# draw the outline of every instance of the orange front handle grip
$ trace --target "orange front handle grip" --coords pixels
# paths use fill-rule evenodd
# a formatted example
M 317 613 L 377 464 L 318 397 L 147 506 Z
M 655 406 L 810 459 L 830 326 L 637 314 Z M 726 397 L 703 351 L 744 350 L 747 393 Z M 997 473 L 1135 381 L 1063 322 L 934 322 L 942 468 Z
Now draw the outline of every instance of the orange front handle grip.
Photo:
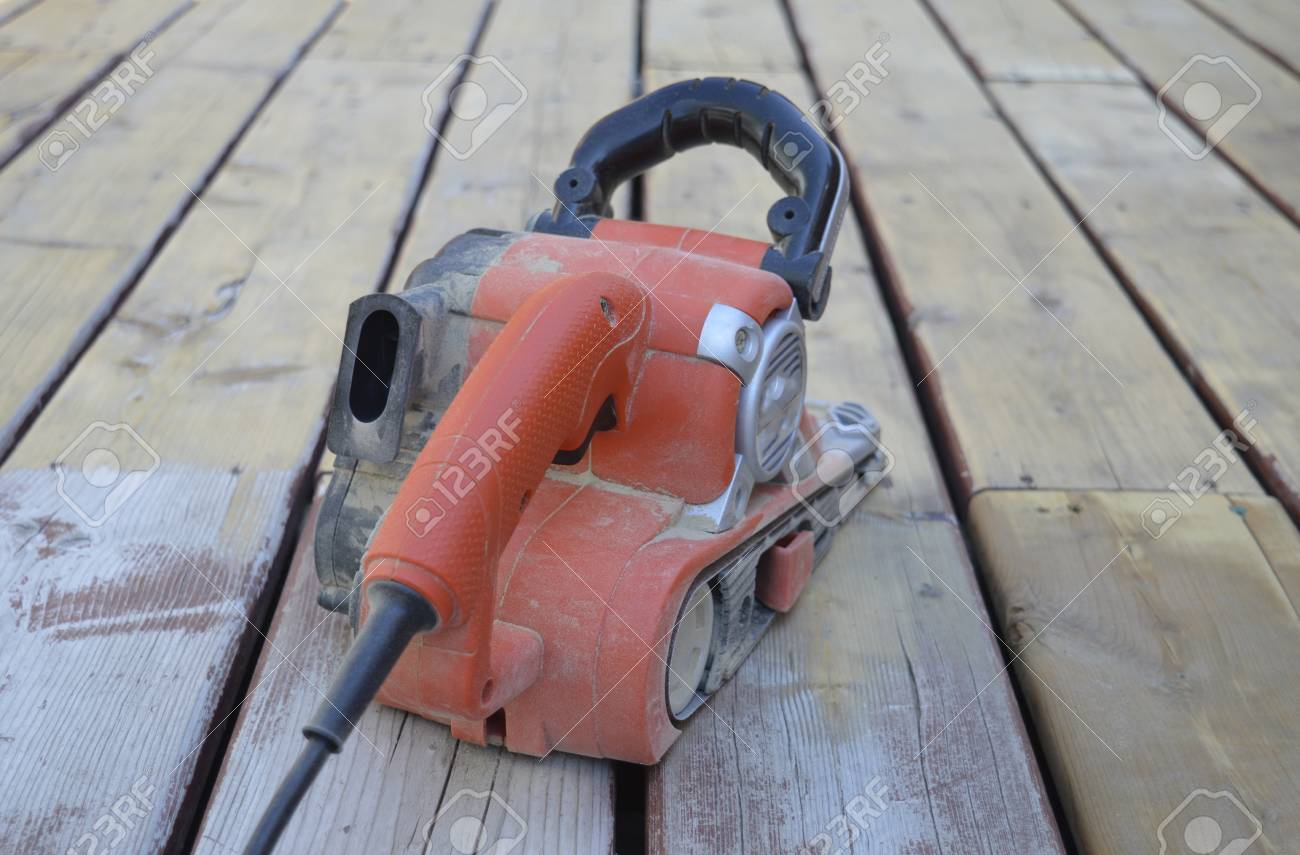
M 492 690 L 493 678 L 509 664 L 488 662 L 510 646 L 493 640 L 497 563 L 528 502 L 557 453 L 583 444 L 603 403 L 612 396 L 620 423 L 625 420 L 627 401 L 644 355 L 650 327 L 648 291 L 630 280 L 606 272 L 563 276 L 537 291 L 520 306 L 470 374 L 413 465 L 363 559 L 365 585 L 382 578 L 400 582 L 423 594 L 442 619 L 437 634 L 447 662 L 428 654 L 430 677 L 443 683 L 438 689 L 449 715 L 470 719 L 481 717 L 525 686 L 506 692 Z

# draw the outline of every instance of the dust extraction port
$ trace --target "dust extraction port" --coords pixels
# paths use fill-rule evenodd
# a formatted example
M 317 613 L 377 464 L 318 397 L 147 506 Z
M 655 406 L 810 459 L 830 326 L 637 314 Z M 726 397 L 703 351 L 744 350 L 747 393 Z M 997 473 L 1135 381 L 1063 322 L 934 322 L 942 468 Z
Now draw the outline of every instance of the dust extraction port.
M 349 404 L 353 417 L 362 423 L 371 423 L 378 419 L 386 409 L 392 377 L 395 369 L 399 337 L 399 324 L 397 318 L 389 311 L 381 309 L 371 313 L 362 324 L 354 350 L 353 368 L 350 386 Z

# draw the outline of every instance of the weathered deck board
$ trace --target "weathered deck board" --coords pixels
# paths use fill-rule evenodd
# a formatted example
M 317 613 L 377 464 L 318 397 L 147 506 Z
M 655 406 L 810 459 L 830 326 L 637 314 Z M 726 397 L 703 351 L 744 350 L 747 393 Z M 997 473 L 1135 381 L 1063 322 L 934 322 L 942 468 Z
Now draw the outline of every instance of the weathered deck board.
M 1159 823 L 1195 788 L 1232 791 L 1262 822 L 1264 835 L 1248 852 L 1283 852 L 1299 836 L 1300 752 L 1292 739 L 1300 682 L 1292 651 L 1300 633 L 1300 535 L 1240 464 L 1158 541 L 1142 530 L 1143 511 L 1161 489 L 1249 404 L 1264 484 L 1297 514 L 1296 283 L 1297 10 L 1281 0 L 1064 0 L 1060 3 L 789 0 L 816 78 L 829 87 L 884 33 L 890 74 L 837 130 L 856 166 L 861 208 L 917 373 L 910 377 L 852 216 L 837 249 L 835 301 L 809 332 L 813 398 L 862 400 L 880 416 L 896 468 L 851 520 L 799 606 L 772 633 L 648 778 L 649 851 L 780 851 L 864 828 L 850 851 L 1061 851 L 1062 845 L 1025 729 L 1036 732 L 1077 852 L 1155 851 Z M 253 0 L 0 0 L 0 165 L 0 257 L 1 458 L 0 583 L 11 605 L 0 632 L 0 850 L 61 851 L 91 835 L 98 849 L 236 851 L 301 743 L 299 729 L 350 640 L 344 621 L 315 607 L 310 528 L 302 535 L 259 661 L 249 659 L 252 628 L 283 567 L 312 474 L 347 301 L 371 288 L 399 288 L 412 266 L 468 227 L 517 228 L 552 201 L 548 188 L 590 121 L 629 99 L 639 70 L 645 87 L 714 72 L 763 80 L 805 104 L 814 100 L 780 0 L 598 3 L 486 0 L 431 10 L 419 0 L 260 2 Z M 445 852 L 450 821 L 500 796 L 528 825 L 519 852 L 612 852 L 616 805 L 611 765 L 557 754 L 542 762 L 454 742 L 442 727 L 375 706 L 309 796 L 283 850 Z M 688 153 L 650 176 L 644 198 L 647 218 L 766 238 L 763 216 L 777 189 L 742 152 L 719 148 Z M 1209 158 L 1187 160 L 1156 130 L 1152 91 L 1198 51 L 1229 54 L 1260 82 L 1264 100 Z M 435 148 L 421 126 L 421 91 L 464 49 L 498 59 L 529 91 L 520 112 L 465 162 Z M 160 455 L 159 469 L 104 527 L 87 526 L 58 497 L 53 460 L 99 420 L 130 423 Z M 152 28 L 159 72 L 56 174 L 40 166 L 37 129 Z M 959 489 L 997 620 L 989 619 L 916 401 L 921 394 Z M 295 300 L 171 174 L 185 181 L 303 297 Z M 120 843 L 110 818 L 140 780 L 150 793 Z M 1024 655 L 1011 675 L 985 620 Z M 635 69 L 638 9 L 645 6 L 645 69 Z M 864 821 L 851 815 L 882 791 L 886 812 Z M 494 6 L 484 40 L 469 48 L 486 5 Z M 981 87 L 947 41 L 950 36 L 984 79 Z
M 1300 642 L 1297 608 L 1299 536 L 1273 498 L 1206 496 L 1188 509 L 1172 494 L 987 491 L 970 503 L 974 535 L 1009 642 L 1023 654 L 1016 666 L 1073 833 L 1084 852 L 1156 852 L 1158 827 L 1193 791 L 1230 792 L 1262 823 L 1263 836 L 1248 849 L 1252 853 L 1290 853 L 1300 832 L 1300 751 L 1294 738 L 1295 709 L 1300 708 L 1300 662 L 1291 654 Z M 1219 810 L 1190 810 L 1165 828 L 1176 847 L 1188 819 L 1207 813 L 1222 825 L 1224 847 L 1254 826 L 1222 798 L 1198 805 L 1218 804 Z M 1142 529 L 1144 507 L 1160 496 L 1178 504 L 1183 515 L 1156 541 Z M 1122 759 L 1117 759 L 1080 728 L 1074 714 L 1094 728 Z
M 1124 206 L 1097 210 L 1088 225 L 1199 387 L 1226 428 L 1240 415 L 1258 422 L 1247 433 L 1257 444 L 1256 464 L 1269 489 L 1300 519 L 1300 393 L 1294 380 L 1300 371 L 1300 326 L 1300 232 L 1226 164 L 1210 159 L 1196 163 L 1172 148 L 1151 127 L 1152 104 L 1148 92 L 1132 87 L 1053 86 L 994 86 L 996 96 L 1067 196 L 1077 207 L 1118 176 L 1132 170 Z
M 987 487 L 1057 486 L 1135 489 L 1163 487 L 1218 431 L 1123 290 L 1076 227 L 1076 222 L 994 112 L 979 86 L 920 5 L 910 0 L 882 0 L 869 6 L 846 2 L 797 0 L 792 9 L 820 86 L 828 87 L 856 63 L 879 33 L 889 33 L 887 75 L 836 129 L 856 167 L 857 187 L 871 214 L 871 227 L 881 246 L 895 300 L 910 329 L 914 351 L 925 374 L 920 382 L 965 495 Z M 1105 187 L 1086 208 L 1123 204 L 1126 187 Z M 1241 466 L 1228 474 L 1223 488 L 1250 491 L 1258 488 Z
M 110 4 L 80 0 L 49 0 L 0 28 L 0 166 L 74 98 L 85 95 L 127 53 L 193 7 L 192 0 L 131 0 Z M 0 21 L 12 11 L 0 3 Z
M 1295 516 L 1300 517 L 1300 401 L 1292 381 L 1300 367 L 1295 318 L 1300 317 L 1300 293 L 1290 285 L 1300 264 L 1300 232 L 1232 169 L 1214 156 L 1199 162 L 1189 159 L 1152 125 L 1157 108 L 1147 90 L 1135 84 L 1103 88 L 1050 77 L 1005 84 L 994 74 L 989 89 L 999 108 L 1026 141 L 1036 159 L 1080 216 L 1092 199 L 1129 173 L 1123 204 L 1099 207 L 1082 227 L 1100 245 L 1162 337 L 1207 400 L 1221 424 L 1228 426 L 1243 410 L 1260 423 L 1250 431 L 1260 447 L 1255 462 L 1269 488 Z M 1100 44 L 1061 9 L 1040 4 L 932 0 L 950 33 L 978 67 L 996 69 L 1029 62 L 1075 43 L 1080 34 L 1100 48 Z M 1010 23 L 999 31 L 971 27 L 970 21 L 999 13 Z M 1089 70 L 1101 74 L 1119 63 L 1112 59 Z
M 1218 93 L 1223 111 L 1233 104 L 1246 104 L 1255 99 L 1251 84 L 1259 88 L 1259 99 L 1218 144 L 1216 150 L 1234 164 L 1291 219 L 1300 225 L 1300 171 L 1295 168 L 1296 139 L 1300 139 L 1300 78 L 1184 0 L 1150 0 L 1139 5 L 1119 0 L 1060 0 L 1092 28 L 1094 32 L 1135 70 L 1155 92 L 1177 77 L 1165 96 L 1165 103 L 1203 134 L 1223 112 L 1216 110 L 1208 121 L 1192 120 L 1183 101 L 1190 86 L 1204 80 Z M 1214 66 L 1194 59 L 1198 56 L 1229 58 L 1250 81 L 1242 80 L 1237 70 L 1226 64 Z M 1205 142 L 1190 134 L 1184 144 L 1195 153 L 1202 150 Z
M 570 0 L 560 3 L 537 0 L 518 0 L 495 11 L 481 52 L 498 60 L 527 90 L 526 99 L 500 130 L 486 139 L 472 156 L 462 160 L 443 154 L 418 207 L 411 233 L 387 289 L 399 291 L 413 267 L 436 253 L 451 238 L 475 226 L 521 231 L 533 215 L 556 204 L 551 185 L 568 163 L 581 134 L 597 119 L 632 99 L 635 68 L 635 4 L 630 0 L 582 6 Z M 538 39 L 536 34 L 572 17 L 582 18 L 582 28 L 557 27 L 555 39 Z M 490 65 L 471 68 L 470 81 L 500 77 Z M 628 195 L 625 189 L 614 198 L 616 213 L 626 212 Z M 462 135 L 452 128 L 451 134 L 459 141 Z
M 554 753 L 543 762 L 494 748 L 482 749 L 453 740 L 446 727 L 374 705 L 358 725 L 373 745 L 357 737 L 326 767 L 284 840 L 284 852 L 299 852 L 446 851 L 446 834 L 466 803 L 485 804 L 475 795 L 456 797 L 465 790 L 504 799 L 528 826 L 518 852 L 612 852 L 614 827 L 613 774 L 608 763 Z M 528 90 L 519 111 L 473 155 L 461 161 L 439 147 L 430 181 L 419 197 L 413 223 L 388 287 L 399 289 L 412 267 L 438 250 L 451 237 L 472 227 L 522 228 L 529 215 L 550 205 L 549 184 L 566 164 L 584 126 L 629 99 L 634 58 L 633 3 L 562 7 L 538 0 L 494 10 L 474 53 L 497 58 Z M 204 824 L 199 851 L 237 851 L 302 743 L 300 728 L 320 700 L 316 690 L 285 667 L 251 696 L 242 712 Z M 343 659 L 350 635 L 345 618 L 325 615 L 315 603 L 316 584 L 309 553 L 298 557 L 269 639 L 281 651 L 303 644 L 291 657 L 319 687 Z M 347 55 L 345 33 L 390 45 L 398 16 L 344 16 L 312 56 Z M 576 17 L 581 10 L 592 33 L 624 33 L 626 39 L 583 39 L 576 30 L 568 44 L 534 38 L 549 20 Z M 269 646 L 260 658 L 259 669 L 274 668 L 281 656 Z M 419 91 L 413 92 L 406 116 L 421 121 Z M 398 52 L 418 56 L 427 43 L 413 38 Z M 502 808 L 492 808 L 487 824 L 510 822 Z M 469 78 L 492 72 L 491 66 L 481 66 Z M 324 619 L 320 632 L 309 631 Z M 426 828 L 440 814 L 443 821 Z
M 8 22 L 24 12 L 29 11 L 43 0 L 0 0 L 0 25 L 7 24 Z
M 956 2 L 952 0 L 929 0 L 928 5 L 936 11 L 947 31 L 955 36 L 963 54 L 985 81 L 1015 82 L 1139 83 L 1137 76 L 1100 42 L 1062 6 L 1055 2 L 1036 2 L 1032 0 L 1006 0 L 1002 2 Z
M 776 852 L 811 844 L 814 851 L 835 851 L 854 833 L 853 851 L 1057 851 L 1060 841 L 1007 679 L 994 680 L 1004 662 L 985 626 L 982 604 L 903 361 L 852 216 L 848 217 L 837 246 L 833 298 L 826 317 L 810 326 L 810 397 L 859 400 L 876 412 L 896 463 L 890 475 L 840 532 L 833 550 L 793 613 L 780 620 L 727 688 L 691 720 L 663 763 L 649 774 L 648 835 L 650 852 Z M 733 74 L 759 80 L 801 103 L 814 101 L 778 5 L 707 2 L 691 7 L 647 5 L 646 86 L 703 74 Z M 781 192 L 756 162 L 738 150 L 719 146 L 685 153 L 646 177 L 648 218 L 766 240 L 765 212 Z M 711 31 L 690 21 L 724 22 L 745 18 L 719 54 L 703 46 Z M 883 792 L 886 809 L 866 823 L 845 817 Z M 821 832 L 834 841 L 827 850 L 813 840 Z M 779 51 L 773 46 L 774 33 L 786 34 Z
M 117 851 L 155 851 L 182 843 L 219 742 L 204 738 L 236 700 L 253 631 L 244 619 L 256 614 L 319 443 L 348 301 L 381 282 L 433 145 L 420 119 L 419 94 L 447 62 L 386 62 L 381 40 L 352 60 L 302 61 L 234 152 L 216 179 L 16 448 L 0 475 L 3 547 L 11 557 L 0 566 L 0 582 L 12 607 L 4 616 L 0 716 L 6 721 L 0 789 L 6 795 L 0 815 L 5 850 L 64 849 L 85 833 L 100 832 L 93 824 L 143 774 L 154 788 L 152 805 Z M 96 420 L 128 423 L 159 457 L 158 468 L 102 527 L 88 527 L 60 500 L 51 463 Z M 442 49 L 453 55 L 467 47 L 481 11 L 468 7 L 447 19 Z M 120 443 L 112 448 L 130 468 L 148 469 L 147 453 Z M 365 17 L 373 8 L 362 3 L 344 14 Z M 274 34 L 259 27 L 249 38 L 265 41 Z M 75 482 L 82 451 L 69 458 Z
M 1300 6 L 1288 0 L 1188 0 L 1225 26 L 1271 53 L 1275 59 L 1287 65 L 1293 73 L 1300 74 L 1300 44 L 1295 36 L 1300 32 Z
M 337 7 L 337 0 L 306 0 L 298 4 L 270 4 L 247 0 L 215 0 L 182 17 L 150 46 L 156 52 L 155 72 L 119 110 L 54 173 L 41 164 L 39 146 L 27 146 L 0 175 L 0 250 L 10 262 L 0 269 L 0 317 L 5 318 L 0 355 L 9 375 L 0 392 L 0 455 L 7 451 L 24 425 L 153 256 L 157 243 L 193 203 L 188 186 L 199 191 L 220 163 L 226 148 L 257 112 L 274 83 L 292 67 L 303 48 Z

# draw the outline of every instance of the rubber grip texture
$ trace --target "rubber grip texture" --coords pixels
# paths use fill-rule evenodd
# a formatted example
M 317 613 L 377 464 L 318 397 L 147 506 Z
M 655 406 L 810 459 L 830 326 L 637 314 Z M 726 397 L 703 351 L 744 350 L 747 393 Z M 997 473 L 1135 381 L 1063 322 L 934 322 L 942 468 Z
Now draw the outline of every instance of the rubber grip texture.
M 364 560 L 368 580 L 389 577 L 415 588 L 429 600 L 447 627 L 490 619 L 494 609 L 496 564 L 525 507 L 558 451 L 578 447 L 586 439 L 594 417 L 612 395 L 620 421 L 643 357 L 650 328 L 648 292 L 635 282 L 606 272 L 562 276 L 523 302 L 467 379 L 418 457 L 376 533 Z

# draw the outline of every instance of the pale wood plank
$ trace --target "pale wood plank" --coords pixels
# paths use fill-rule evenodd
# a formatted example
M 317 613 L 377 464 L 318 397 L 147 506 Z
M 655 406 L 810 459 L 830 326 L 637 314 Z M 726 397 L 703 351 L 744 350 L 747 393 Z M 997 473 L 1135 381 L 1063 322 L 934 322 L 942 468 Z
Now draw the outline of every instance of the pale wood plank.
M 869 498 L 838 533 L 835 545 L 793 612 L 779 620 L 730 684 L 710 701 L 717 715 L 703 709 L 650 778 L 650 852 L 777 852 L 812 844 L 812 851 L 893 852 L 1056 852 L 1062 849 L 1038 772 L 995 641 L 980 620 L 986 620 L 958 527 L 950 521 L 927 521 L 895 513 L 878 498 Z M 859 830 L 858 839 L 850 845 L 843 824 L 834 824 L 853 798 L 883 791 L 885 810 Z M 811 842 L 822 831 L 835 841 L 827 850 Z
M 230 708 L 248 667 L 249 617 L 256 615 L 312 468 L 336 365 L 347 302 L 381 282 L 433 145 L 415 110 L 421 91 L 445 63 L 384 63 L 382 44 L 371 44 L 368 61 L 305 61 L 298 66 L 162 252 L 0 470 L 0 547 L 13 557 L 0 566 L 0 580 L 12 606 L 2 620 L 0 716 L 6 721 L 0 766 L 0 847 L 10 851 L 64 850 L 144 774 L 155 788 L 150 809 L 114 851 L 152 852 L 184 841 L 201 781 L 211 766 L 218 741 L 205 738 Z M 94 420 L 128 423 L 159 455 L 158 469 L 102 527 L 87 527 L 58 496 L 52 462 Z M 467 47 L 482 11 L 468 7 L 443 21 L 449 54 Z M 300 302 L 218 221 L 220 217 L 275 271 L 287 279 Z M 285 40 L 303 36 L 311 27 L 286 17 L 279 29 Z M 164 135 L 157 150 L 185 142 Z M 369 15 L 363 3 L 346 14 Z
M 1300 704 L 1300 661 L 1278 651 L 1294 651 L 1300 639 L 1295 603 L 1278 577 L 1288 577 L 1293 594 L 1300 539 L 1280 506 L 1271 498 L 1207 496 L 1188 509 L 1175 494 L 1141 493 L 985 491 L 971 501 L 971 519 L 975 540 L 1008 642 L 1023 654 L 1016 667 L 1073 833 L 1082 852 L 1156 852 L 1158 827 L 1195 789 L 1232 792 L 1262 824 L 1263 834 L 1249 852 L 1291 852 L 1300 827 L 1300 751 L 1293 736 L 1295 711 Z M 1175 503 L 1182 515 L 1156 541 L 1143 529 L 1144 509 L 1157 498 Z M 1223 826 L 1225 846 L 1236 837 L 1232 828 L 1254 829 L 1248 822 L 1227 823 L 1234 809 L 1222 798 L 1212 816 Z M 1121 759 L 1078 725 L 1086 721 Z M 1175 820 L 1166 831 L 1180 835 L 1186 823 Z
M 1178 78 L 1179 72 L 1198 55 L 1230 58 L 1259 89 L 1259 101 L 1220 141 L 1215 149 L 1250 177 L 1295 222 L 1300 224 L 1300 172 L 1295 169 L 1296 140 L 1300 138 L 1300 78 L 1184 0 L 1151 0 L 1138 5 L 1120 0 L 1060 0 L 1090 25 L 1100 38 L 1136 70 L 1154 91 L 1178 77 L 1165 96 L 1165 103 L 1204 133 L 1214 120 L 1194 121 L 1184 109 L 1184 98 L 1190 86 L 1202 80 L 1217 88 L 1225 110 L 1230 104 L 1249 103 L 1256 94 L 1231 66 L 1200 63 Z M 1286 36 L 1294 43 L 1300 30 L 1291 29 Z M 1198 140 L 1187 147 L 1200 151 L 1204 141 Z
M 1118 283 L 1075 227 L 1075 221 L 993 111 L 981 89 L 922 8 L 909 0 L 886 0 L 866 6 L 848 2 L 798 0 L 793 7 L 816 77 L 826 87 L 862 56 L 863 42 L 884 31 L 890 34 L 889 74 L 837 128 L 856 166 L 858 189 L 867 206 L 924 372 L 931 372 L 919 386 L 934 408 L 956 476 L 967 494 L 986 487 L 1081 486 L 1104 488 L 1161 488 L 1219 432 Z M 1123 205 L 1128 189 L 1106 187 L 1085 207 Z M 1224 489 L 1257 490 L 1249 473 L 1241 466 L 1228 474 Z
M 32 9 L 43 0 L 0 0 L 0 25 L 6 24 L 11 20 L 21 14 Z
M 568 163 L 580 136 L 597 119 L 627 102 L 633 95 L 635 5 L 629 0 L 583 5 L 567 0 L 566 5 L 540 0 L 519 0 L 494 11 L 479 54 L 496 59 L 528 91 L 525 99 L 513 115 L 466 159 L 458 159 L 445 150 L 437 152 L 437 167 L 420 201 L 410 235 L 388 288 L 397 291 L 416 264 L 433 255 L 451 238 L 475 226 L 521 231 L 533 215 L 556 204 L 551 185 Z M 468 80 L 482 82 L 489 92 L 510 91 L 492 65 L 472 67 Z M 466 122 L 449 130 L 449 138 L 458 145 L 465 135 Z M 626 212 L 628 193 L 625 188 L 614 199 L 616 212 Z M 557 27 L 557 21 L 573 24 Z M 552 37 L 538 38 L 543 31 Z
M 666 72 L 679 72 L 680 77 L 693 76 L 703 69 L 711 69 L 714 74 L 725 72 L 734 76 L 758 79 L 770 72 L 798 73 L 802 70 L 797 55 L 791 48 L 790 35 L 779 7 L 771 3 L 740 4 L 726 0 L 684 0 L 670 4 L 646 3 L 644 34 L 646 67 Z
M 49 0 L 17 16 L 0 29 L 0 165 L 22 146 L 70 100 L 85 94 L 136 46 L 153 37 L 194 6 L 192 0 L 129 0 L 107 4 L 90 0 Z M 0 4 L 0 20 L 14 10 L 8 10 Z
M 792 614 L 780 620 L 739 673 L 711 702 L 718 716 L 704 709 L 688 723 L 679 742 L 649 777 L 649 847 L 652 852 L 789 852 L 827 831 L 833 852 L 848 841 L 840 817 L 854 798 L 884 791 L 885 810 L 850 847 L 852 851 L 1058 851 L 1061 844 L 1006 676 L 978 694 L 1002 667 L 965 550 L 893 331 L 866 256 L 857 224 L 849 215 L 836 248 L 833 294 L 826 316 L 809 326 L 810 396 L 826 400 L 854 399 L 870 407 L 883 424 L 884 442 L 897 460 L 893 470 L 841 531 L 829 556 Z M 705 9 L 720 21 L 745 16 L 746 27 L 733 33 L 724 55 L 711 54 L 699 44 L 706 36 L 667 25 L 679 17 L 676 7 L 650 4 L 645 78 L 650 87 L 703 74 L 745 74 L 807 105 L 816 99 L 806 78 L 796 71 L 747 71 L 756 64 L 792 69 L 799 67 L 778 4 L 708 3 Z M 780 192 L 758 164 L 741 151 L 719 146 L 687 152 L 646 176 L 646 202 L 649 219 L 768 240 L 764 214 Z M 780 52 L 770 48 L 773 33 L 785 33 Z M 681 65 L 693 52 L 709 63 Z
M 293 5 L 217 0 L 185 16 L 152 44 L 158 59 L 154 76 L 55 173 L 41 163 L 38 147 L 25 148 L 0 175 L 0 247 L 32 263 L 0 270 L 0 312 L 7 320 L 3 346 L 10 378 L 0 391 L 0 454 L 7 450 L 35 408 L 102 323 L 106 315 L 152 257 L 156 243 L 192 204 L 191 188 L 202 188 L 235 135 L 252 119 L 273 84 L 290 69 L 304 45 L 323 26 L 338 0 L 311 0 Z M 236 58 L 249 45 L 256 46 L 241 66 Z M 209 57 L 225 57 L 220 68 L 207 61 Z
M 489 804 L 473 793 L 491 792 L 505 801 L 526 823 L 518 852 L 611 852 L 613 831 L 611 767 L 606 763 L 556 752 L 540 763 L 534 758 L 513 759 L 508 753 L 455 742 L 446 727 L 374 704 L 357 723 L 358 731 L 323 771 L 288 828 L 277 853 L 445 852 L 447 826 L 471 804 L 482 810 Z M 313 526 L 310 521 L 300 536 L 297 553 L 247 699 L 244 703 L 195 850 L 201 853 L 239 853 L 278 782 L 302 748 L 301 724 L 309 719 L 321 698 L 314 687 L 326 688 L 352 639 L 345 616 L 326 613 L 314 602 L 319 587 L 312 561 Z M 494 804 L 485 816 L 488 828 L 512 835 L 520 831 L 502 807 Z
M 962 50 L 984 80 L 1007 82 L 1050 82 L 1137 83 L 1137 77 L 1059 4 L 1034 0 L 1000 0 L 996 2 L 959 2 L 955 0 L 928 0 Z
M 1274 58 L 1286 64 L 1293 73 L 1300 74 L 1300 12 L 1300 6 L 1288 0 L 1188 0 L 1224 25 L 1272 53 Z
M 1210 159 L 1198 163 L 1187 159 L 1150 130 L 1151 101 L 1145 90 L 1129 87 L 995 85 L 993 92 L 1067 197 L 1079 208 L 1101 188 L 1131 170 L 1123 206 L 1099 208 L 1088 224 L 1199 386 L 1227 427 L 1244 410 L 1256 422 L 1248 432 L 1259 448 L 1255 460 L 1268 487 L 1294 514 L 1300 516 L 1300 394 L 1294 381 L 1300 368 L 1297 319 L 1300 315 L 1300 233 L 1226 164 Z

